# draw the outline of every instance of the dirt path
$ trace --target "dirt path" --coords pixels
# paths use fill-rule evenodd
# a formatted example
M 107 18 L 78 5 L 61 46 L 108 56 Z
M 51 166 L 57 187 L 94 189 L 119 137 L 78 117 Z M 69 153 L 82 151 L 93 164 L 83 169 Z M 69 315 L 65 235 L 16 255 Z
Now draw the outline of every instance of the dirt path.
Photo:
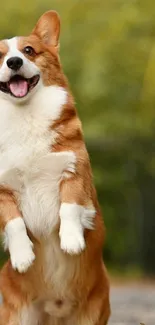
M 143 322 L 146 325 L 155 325 L 155 286 L 144 286 L 128 285 L 126 286 L 119 286 L 111 288 L 111 303 L 112 313 L 111 318 L 108 325 L 138 325 Z

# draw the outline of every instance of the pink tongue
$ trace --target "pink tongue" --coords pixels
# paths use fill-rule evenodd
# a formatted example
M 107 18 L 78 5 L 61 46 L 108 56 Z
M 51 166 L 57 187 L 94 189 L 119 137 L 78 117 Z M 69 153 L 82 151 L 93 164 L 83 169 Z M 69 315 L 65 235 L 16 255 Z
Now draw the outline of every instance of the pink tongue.
M 11 91 L 14 96 L 19 97 L 23 97 L 27 94 L 28 90 L 28 85 L 27 81 L 23 80 L 18 80 L 20 81 L 11 81 L 9 86 Z

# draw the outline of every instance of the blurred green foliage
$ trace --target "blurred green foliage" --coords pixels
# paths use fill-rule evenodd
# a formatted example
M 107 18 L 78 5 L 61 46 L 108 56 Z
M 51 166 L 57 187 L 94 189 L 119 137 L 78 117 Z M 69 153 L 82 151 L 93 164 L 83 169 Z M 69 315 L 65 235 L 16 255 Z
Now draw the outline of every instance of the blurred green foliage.
M 155 116 L 154 112 L 155 98 L 155 5 L 153 0 L 110 0 L 106 1 L 100 0 L 43 0 L 24 0 L 20 2 L 16 0 L 6 0 L 0 15 L 0 38 L 7 38 L 16 35 L 25 35 L 30 32 L 39 16 L 45 11 L 51 9 L 57 10 L 61 16 L 62 24 L 60 51 L 62 64 L 70 82 L 75 98 L 79 115 L 83 123 L 84 132 L 93 167 L 94 179 L 98 192 L 99 200 L 104 212 L 104 218 L 107 230 L 107 237 L 105 251 L 105 259 L 109 264 L 119 268 L 127 268 L 134 265 L 139 265 L 146 272 L 151 274 L 155 273 L 155 262 L 152 257 L 155 253 L 155 242 L 154 238 L 155 222 L 155 202 L 154 198 L 155 188 Z

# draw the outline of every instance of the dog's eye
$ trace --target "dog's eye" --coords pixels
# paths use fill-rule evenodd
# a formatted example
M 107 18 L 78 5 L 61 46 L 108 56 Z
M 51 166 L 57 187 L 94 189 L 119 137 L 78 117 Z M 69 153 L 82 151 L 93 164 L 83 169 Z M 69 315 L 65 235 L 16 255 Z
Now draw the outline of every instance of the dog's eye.
M 36 54 L 34 49 L 30 46 L 28 46 L 24 48 L 23 51 L 24 53 L 30 56 L 34 56 Z

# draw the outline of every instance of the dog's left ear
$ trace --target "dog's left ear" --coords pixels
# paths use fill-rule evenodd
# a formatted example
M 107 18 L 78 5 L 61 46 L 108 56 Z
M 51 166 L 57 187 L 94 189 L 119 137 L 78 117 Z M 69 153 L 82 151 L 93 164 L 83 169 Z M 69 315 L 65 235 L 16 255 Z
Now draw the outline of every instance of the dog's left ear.
M 41 16 L 32 32 L 32 34 L 36 34 L 48 47 L 52 46 L 56 48 L 58 48 L 59 44 L 60 24 L 60 19 L 58 13 L 55 11 L 48 11 Z

